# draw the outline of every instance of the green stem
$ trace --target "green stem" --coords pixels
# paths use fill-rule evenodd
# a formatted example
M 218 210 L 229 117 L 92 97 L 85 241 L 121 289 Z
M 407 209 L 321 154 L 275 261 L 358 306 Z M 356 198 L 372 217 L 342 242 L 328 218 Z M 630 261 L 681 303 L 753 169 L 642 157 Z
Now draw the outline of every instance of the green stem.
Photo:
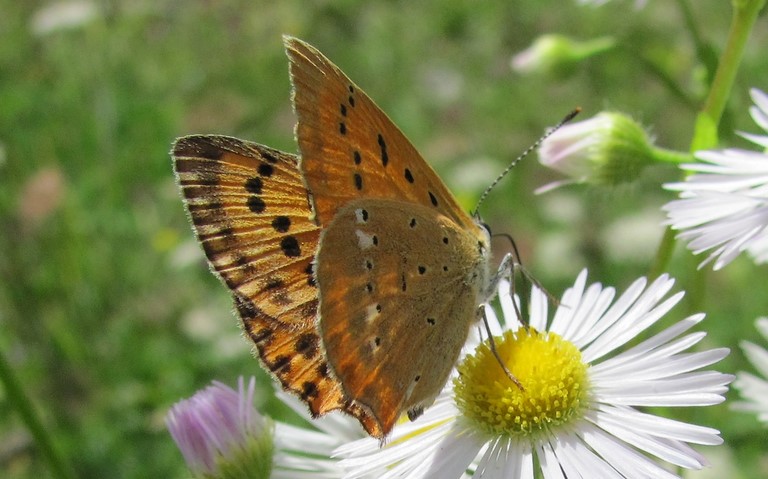
M 658 277 L 665 271 L 674 250 L 675 244 L 675 232 L 669 227 L 667 227 L 660 243 L 652 266 L 649 273 L 649 278 L 652 280 Z
M 705 42 L 697 25 L 695 20 L 693 11 L 687 0 L 678 0 L 678 5 L 680 8 L 685 24 L 690 34 L 696 49 L 698 60 L 705 66 L 707 73 L 706 78 L 708 83 L 710 83 L 716 71 L 718 62 L 717 55 L 711 45 Z
M 659 147 L 653 147 L 653 156 L 655 161 L 676 164 L 689 163 L 695 160 L 691 153 L 678 151 Z
M 717 129 L 732 89 L 739 66 L 743 57 L 745 46 L 761 8 L 765 5 L 765 0 L 732 0 L 734 12 L 726 44 L 722 54 L 707 98 L 696 122 L 696 128 L 690 151 L 712 148 L 717 145 Z
M 49 433 L 44 427 L 39 417 L 36 413 L 29 398 L 25 395 L 21 384 L 0 350 L 0 380 L 4 386 L 9 403 L 17 410 L 26 425 L 42 455 L 47 459 L 52 475 L 62 479 L 74 479 L 76 476 L 71 466 L 57 449 L 52 438 Z

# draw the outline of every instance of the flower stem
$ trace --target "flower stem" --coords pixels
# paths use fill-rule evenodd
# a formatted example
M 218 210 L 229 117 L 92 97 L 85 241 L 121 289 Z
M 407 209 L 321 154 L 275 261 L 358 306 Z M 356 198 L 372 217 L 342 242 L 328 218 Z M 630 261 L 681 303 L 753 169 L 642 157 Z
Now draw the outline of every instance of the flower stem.
M 39 417 L 35 411 L 29 398 L 25 395 L 21 384 L 0 350 L 0 379 L 4 387 L 9 403 L 17 410 L 32 436 L 40 452 L 48 461 L 52 476 L 62 479 L 74 479 L 76 476 L 71 466 L 56 447 L 52 437 L 44 427 Z
M 676 164 L 687 163 L 694 161 L 693 155 L 689 153 L 668 149 L 658 147 L 654 147 L 653 152 L 654 161 Z
M 743 56 L 745 46 L 761 8 L 765 5 L 765 0 L 732 0 L 734 12 L 726 44 L 719 61 L 717 70 L 702 110 L 699 114 L 696 123 L 696 127 L 691 147 L 691 151 L 711 148 L 717 145 L 717 129 L 735 80 L 736 75 Z
M 652 280 L 658 277 L 661 273 L 665 271 L 674 250 L 675 244 L 675 233 L 669 225 L 665 230 L 657 251 L 656 255 L 649 274 L 649 278 Z

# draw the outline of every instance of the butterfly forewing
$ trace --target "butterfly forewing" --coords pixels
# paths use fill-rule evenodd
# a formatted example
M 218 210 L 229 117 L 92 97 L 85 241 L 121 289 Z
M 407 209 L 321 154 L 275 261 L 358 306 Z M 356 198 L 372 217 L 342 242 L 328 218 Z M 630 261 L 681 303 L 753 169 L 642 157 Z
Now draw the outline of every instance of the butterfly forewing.
M 297 167 L 298 157 L 253 143 L 223 136 L 191 136 L 177 139 L 172 152 L 176 172 L 195 231 L 213 268 L 233 292 L 237 310 L 246 332 L 256 345 L 262 362 L 280 381 L 283 386 L 306 401 L 315 416 L 336 409 L 342 409 L 356 416 L 371 434 L 381 434 L 373 420 L 344 396 L 338 381 L 329 374 L 316 329 L 318 297 L 312 266 L 320 231 L 311 219 L 312 213 L 307 192 Z
M 290 64 L 290 73 L 294 88 L 293 101 L 298 119 L 296 134 L 302 158 L 300 166 L 309 189 L 313 192 L 315 208 L 320 224 L 327 224 L 343 204 L 357 198 L 381 198 L 396 199 L 429 207 L 447 216 L 468 231 L 476 231 L 477 227 L 472 219 L 459 207 L 454 198 L 433 170 L 385 113 L 335 65 L 312 46 L 295 38 L 284 37 Z
M 296 157 L 256 144 L 221 136 L 193 136 L 179 139 L 174 146 L 173 154 L 179 182 L 198 237 L 214 269 L 231 289 L 259 304 L 262 311 L 284 323 L 296 326 L 313 324 L 317 298 L 311 267 L 320 231 L 310 219 L 311 213 L 306 191 L 296 166 Z
M 374 415 L 386 435 L 403 411 L 416 411 L 432 402 L 445 383 L 475 318 L 476 302 L 485 259 L 475 240 L 460 230 L 448 218 L 436 216 L 429 207 L 388 200 L 355 200 L 343 207 L 322 234 L 322 243 L 341 249 L 346 253 L 339 257 L 332 248 L 320 248 L 317 259 L 317 276 L 321 291 L 321 315 L 320 328 L 328 360 L 346 393 Z M 468 259 L 457 263 L 456 257 Z

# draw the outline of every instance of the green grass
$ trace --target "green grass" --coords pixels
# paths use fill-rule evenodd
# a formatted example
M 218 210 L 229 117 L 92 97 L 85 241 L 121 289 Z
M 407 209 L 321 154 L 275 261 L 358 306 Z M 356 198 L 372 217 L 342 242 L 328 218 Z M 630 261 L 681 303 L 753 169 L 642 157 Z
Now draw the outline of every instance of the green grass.
M 623 110 L 648 125 L 660 145 L 685 150 L 690 141 L 696 108 L 706 90 L 691 40 L 675 2 L 657 2 L 627 15 L 627 2 L 617 1 L 598 9 L 578 7 L 574 2 L 437 2 L 244 2 L 103 2 L 97 18 L 76 28 L 37 35 L 30 30 L 32 18 L 45 2 L 0 1 L 0 143 L 6 159 L 0 165 L 0 347 L 55 443 L 80 477 L 188 477 L 183 461 L 162 422 L 169 405 L 216 379 L 232 384 L 238 375 L 258 374 L 263 384 L 259 402 L 275 415 L 286 414 L 269 394 L 270 385 L 240 334 L 225 288 L 209 273 L 191 232 L 175 185 L 168 150 L 175 137 L 195 133 L 219 133 L 237 136 L 293 152 L 295 147 L 286 60 L 280 34 L 289 33 L 311 42 L 346 71 L 390 115 L 469 208 L 498 171 L 577 104 L 586 118 L 604 109 Z M 536 197 L 532 190 L 555 178 L 531 157 L 522 162 L 491 196 L 482 213 L 494 230 L 513 233 L 535 275 L 557 295 L 582 267 L 590 267 L 591 279 L 623 288 L 649 268 L 656 242 L 638 259 L 613 258 L 605 247 L 605 234 L 618 220 L 657 208 L 672 197 L 657 185 L 676 178 L 676 171 L 656 169 L 630 188 L 607 192 L 575 187 Z M 707 347 L 737 347 L 739 340 L 755 337 L 753 319 L 768 312 L 767 271 L 742 258 L 721 272 L 707 275 Z M 561 78 L 522 77 L 509 70 L 509 58 L 548 31 L 585 39 L 612 34 L 631 46 L 636 54 L 614 52 L 587 61 Z M 767 434 L 750 416 L 730 412 L 725 405 L 676 416 L 722 429 L 732 466 L 745 477 L 753 477 L 765 461 Z M 50 477 L 48 466 L 4 392 L 0 391 L 0 470 L 9 478 Z M 746 112 L 749 86 L 767 88 L 768 68 L 762 48 L 768 36 L 763 19 L 750 44 L 723 126 L 725 144 L 745 144 L 732 136 L 734 129 L 756 131 Z M 730 13 L 728 2 L 708 2 L 694 13 L 700 30 L 715 49 L 722 46 Z M 670 269 L 682 289 L 691 284 L 694 261 L 680 248 Z M 653 62 L 694 101 L 694 107 L 675 95 L 639 56 Z M 728 373 L 749 367 L 738 349 L 717 368 Z M 473 165 L 483 165 L 480 179 L 472 183 L 464 178 Z M 564 243 L 564 256 L 546 249 Z M 663 229 L 657 226 L 650 236 L 658 241 Z

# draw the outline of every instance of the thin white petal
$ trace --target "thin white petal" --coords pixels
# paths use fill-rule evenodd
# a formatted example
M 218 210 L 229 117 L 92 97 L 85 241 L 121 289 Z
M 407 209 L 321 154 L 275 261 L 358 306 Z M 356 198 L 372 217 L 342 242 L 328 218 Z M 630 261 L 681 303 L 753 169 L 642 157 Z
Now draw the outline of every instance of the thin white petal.
M 593 426 L 585 424 L 579 431 L 580 435 L 589 446 L 609 462 L 611 466 L 621 471 L 623 477 L 629 478 L 678 479 L 677 476 L 665 470 L 641 454 L 623 444 L 607 433 Z
M 549 442 L 544 442 L 537 444 L 536 452 L 540 463 L 543 475 L 545 479 L 566 479 L 562 471 L 558 460 Z
M 622 478 L 619 472 L 589 448 L 583 439 L 571 433 L 565 433 L 558 436 L 554 445 L 554 451 L 564 471 L 567 478 L 581 477 L 585 479 L 589 479 L 593 477 L 607 478 Z
M 712 371 L 694 372 L 659 380 L 636 382 L 629 379 L 623 383 L 615 381 L 609 387 L 603 388 L 597 385 L 593 387 L 597 401 L 605 403 L 632 406 L 701 406 L 718 404 L 724 401 L 723 395 L 727 390 L 727 384 L 733 381 L 733 376 Z
M 730 351 L 726 348 L 693 353 L 679 354 L 672 357 L 654 352 L 645 358 L 639 358 L 632 362 L 625 362 L 619 367 L 612 369 L 605 368 L 600 375 L 589 375 L 594 382 L 602 387 L 606 387 L 610 384 L 620 384 L 628 381 L 639 382 L 667 378 L 699 369 L 715 363 L 727 356 Z M 667 351 L 663 348 L 658 351 L 663 353 Z M 613 362 L 610 360 L 605 363 Z
M 697 314 L 682 320 L 661 332 L 624 352 L 590 368 L 590 376 L 594 379 L 600 378 L 602 374 L 610 373 L 624 375 L 623 367 L 641 360 L 649 361 L 648 354 L 652 351 L 659 351 L 668 353 L 682 350 L 695 344 L 706 335 L 702 332 L 694 333 L 672 343 L 672 340 L 704 319 L 704 314 Z
M 530 326 L 540 331 L 543 331 L 547 330 L 548 316 L 548 310 L 549 300 L 543 292 L 537 288 L 533 288 L 531 296 L 530 307 Z
M 747 341 L 742 341 L 740 345 L 746 356 L 758 372 L 764 377 L 768 378 L 768 350 L 765 349 L 757 345 Z
M 592 362 L 622 346 L 659 320 L 665 314 L 682 298 L 683 293 L 679 292 L 658 305 L 654 306 L 669 290 L 674 282 L 662 276 L 651 284 L 644 294 L 639 298 L 631 308 L 597 339 L 583 350 L 583 361 Z
M 445 478 L 459 477 L 467 468 L 476 456 L 485 443 L 485 438 L 480 437 L 480 435 L 474 431 L 465 429 L 462 434 L 453 436 L 449 447 L 441 443 L 432 459 L 429 469 L 424 477 L 430 478 L 447 477 Z
M 686 423 L 642 412 L 632 408 L 613 405 L 600 405 L 598 409 L 590 412 L 589 419 L 598 424 L 599 426 L 606 422 L 630 428 L 635 432 L 652 435 L 665 437 L 669 439 L 704 445 L 721 445 L 723 441 L 719 435 L 719 431 L 715 429 Z

